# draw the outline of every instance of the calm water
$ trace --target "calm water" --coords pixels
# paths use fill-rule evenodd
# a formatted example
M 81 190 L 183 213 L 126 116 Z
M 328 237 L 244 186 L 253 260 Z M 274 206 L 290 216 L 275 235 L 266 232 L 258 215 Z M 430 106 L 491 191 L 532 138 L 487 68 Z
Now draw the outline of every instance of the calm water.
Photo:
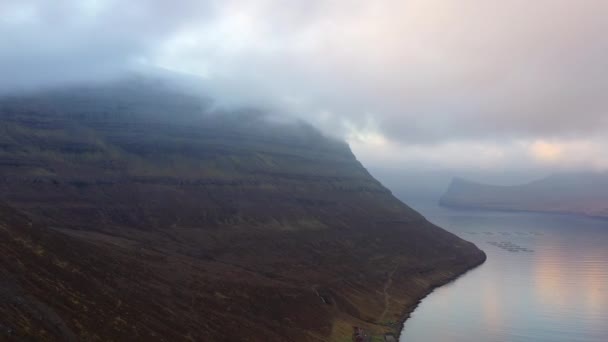
M 488 259 L 486 263 L 450 284 L 436 290 L 424 300 L 405 324 L 400 341 L 406 342 L 451 341 L 542 342 L 608 341 L 608 221 L 569 216 L 536 214 L 456 211 L 432 206 L 416 206 L 429 220 L 474 243 L 486 252 Z

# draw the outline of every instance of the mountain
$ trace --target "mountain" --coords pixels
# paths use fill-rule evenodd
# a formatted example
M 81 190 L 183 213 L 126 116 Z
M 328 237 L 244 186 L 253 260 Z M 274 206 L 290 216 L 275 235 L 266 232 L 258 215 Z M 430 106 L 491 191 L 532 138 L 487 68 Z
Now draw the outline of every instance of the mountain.
M 515 211 L 530 211 L 575 214 L 602 217 L 608 217 L 608 173 L 566 173 L 564 174 L 556 174 L 527 184 L 512 186 L 501 186 L 481 184 L 459 179 L 454 179 L 440 201 L 441 205 L 453 207 Z
M 406 314 L 430 291 L 486 259 L 477 247 L 439 228 L 401 202 L 367 172 L 344 143 L 325 136 L 306 124 L 278 119 L 253 110 L 221 111 L 206 99 L 179 90 L 156 79 L 135 77 L 120 81 L 0 98 L 0 280 L 0 336 L 21 340 L 53 341 L 87 340 L 200 341 L 349 341 L 353 326 L 360 326 L 374 334 L 397 333 Z

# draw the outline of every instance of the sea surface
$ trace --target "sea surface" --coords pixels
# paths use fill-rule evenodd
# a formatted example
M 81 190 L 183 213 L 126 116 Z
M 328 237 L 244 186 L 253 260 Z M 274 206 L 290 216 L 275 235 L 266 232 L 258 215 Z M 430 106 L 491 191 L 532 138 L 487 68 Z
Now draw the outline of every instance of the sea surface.
M 608 342 L 608 221 L 577 216 L 454 210 L 426 204 L 412 205 L 432 222 L 472 242 L 485 251 L 488 257 L 486 263 L 462 276 L 455 281 L 436 290 L 423 300 L 406 322 L 399 342 L 453 341 L 458 342 L 482 341 L 495 342 L 575 342 L 579 341 Z

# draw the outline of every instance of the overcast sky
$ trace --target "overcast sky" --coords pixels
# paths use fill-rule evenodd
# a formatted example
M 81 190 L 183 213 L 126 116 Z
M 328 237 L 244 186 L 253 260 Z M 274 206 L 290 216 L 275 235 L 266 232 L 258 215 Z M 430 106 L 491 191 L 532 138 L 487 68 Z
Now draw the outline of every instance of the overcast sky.
M 327 132 L 347 139 L 361 161 L 373 168 L 404 168 L 502 170 L 541 169 L 549 172 L 565 169 L 608 169 L 608 2 L 604 0 L 377 0 L 187 0 L 177 1 L 155 0 L 1 0 L 0 11 L 0 89 L 50 85 L 77 80 L 110 77 L 132 67 L 154 66 L 204 77 L 211 95 L 226 103 L 272 106 L 280 112 L 305 118 Z

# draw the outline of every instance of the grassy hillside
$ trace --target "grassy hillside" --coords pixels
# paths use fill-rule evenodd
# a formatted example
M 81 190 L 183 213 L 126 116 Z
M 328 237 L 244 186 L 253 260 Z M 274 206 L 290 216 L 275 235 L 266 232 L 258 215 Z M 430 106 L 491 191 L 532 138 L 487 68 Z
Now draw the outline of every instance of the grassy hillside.
M 43 340 L 79 340 L 334 341 L 348 340 L 353 325 L 363 326 L 374 333 L 395 332 L 405 314 L 425 293 L 485 259 L 476 247 L 435 226 L 397 199 L 365 170 L 344 143 L 327 138 L 306 124 L 280 122 L 250 110 L 220 114 L 205 100 L 179 92 L 154 80 L 136 79 L 123 82 L 3 98 L 0 103 L 0 199 L 6 203 L 0 210 L 0 254 L 2 258 L 0 292 L 8 300 L 1 307 L 5 336 Z

